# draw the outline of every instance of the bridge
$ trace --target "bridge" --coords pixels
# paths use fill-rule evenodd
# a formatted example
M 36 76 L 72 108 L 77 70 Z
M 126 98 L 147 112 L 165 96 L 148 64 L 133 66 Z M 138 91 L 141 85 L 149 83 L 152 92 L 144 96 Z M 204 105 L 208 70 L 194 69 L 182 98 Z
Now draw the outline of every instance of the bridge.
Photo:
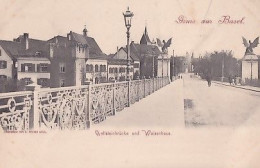
M 117 115 L 127 107 L 129 107 L 147 97 L 170 83 L 168 76 L 162 78 L 158 78 L 137 80 L 126 82 L 109 83 L 70 87 L 56 88 L 42 89 L 31 91 L 8 93 L 0 95 L 0 120 L 3 130 L 8 131 L 12 131 L 45 130 L 58 129 L 62 130 L 66 129 L 75 130 L 87 129 L 96 124 L 100 124 L 107 119 Z
M 177 79 L 170 83 L 169 78 L 159 78 L 139 80 L 127 82 L 88 85 L 79 87 L 74 87 L 43 89 L 33 91 L 17 92 L 4 94 L 0 95 L 0 120 L 3 130 L 11 131 L 12 130 L 64 130 L 81 130 L 95 128 L 125 128 L 129 127 L 166 128 L 187 127 L 222 126 L 259 125 L 260 113 L 259 100 L 260 94 L 259 89 L 245 86 L 231 86 L 227 84 L 218 82 L 213 82 L 212 86 L 208 87 L 206 82 L 193 75 L 183 75 L 183 79 Z

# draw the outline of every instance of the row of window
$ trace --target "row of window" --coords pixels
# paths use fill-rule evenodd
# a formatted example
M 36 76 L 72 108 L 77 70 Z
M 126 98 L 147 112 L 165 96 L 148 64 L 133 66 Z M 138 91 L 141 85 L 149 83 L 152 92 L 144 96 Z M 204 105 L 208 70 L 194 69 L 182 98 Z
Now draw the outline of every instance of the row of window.
M 21 64 L 21 72 L 35 72 L 35 64 L 29 63 L 24 63 L 26 64 Z M 37 72 L 48 72 L 48 67 L 50 66 L 47 64 L 37 64 Z M 6 69 L 7 67 L 7 61 L 2 61 L 1 59 L 0 64 L 0 69 Z
M 35 72 L 35 64 L 29 63 L 24 63 L 26 64 L 21 64 L 21 72 Z M 37 72 L 48 72 L 49 68 L 49 64 L 37 64 Z
M 126 68 L 124 67 L 120 67 L 119 69 L 117 68 L 109 68 L 109 73 L 119 73 L 117 72 L 121 73 L 125 73 L 126 72 Z M 130 72 L 133 72 L 134 70 L 134 68 L 130 68 Z
M 37 84 L 42 86 L 43 87 L 49 87 L 50 79 L 46 78 L 38 78 L 37 80 Z M 28 85 L 34 82 L 30 79 L 32 78 L 23 78 L 20 80 L 24 81 L 25 84 Z
M 95 65 L 95 72 L 106 72 L 106 65 L 99 65 L 101 66 Z M 89 64 L 91 65 L 87 64 L 86 67 L 86 72 L 93 72 L 93 67 L 94 69 L 93 65 Z

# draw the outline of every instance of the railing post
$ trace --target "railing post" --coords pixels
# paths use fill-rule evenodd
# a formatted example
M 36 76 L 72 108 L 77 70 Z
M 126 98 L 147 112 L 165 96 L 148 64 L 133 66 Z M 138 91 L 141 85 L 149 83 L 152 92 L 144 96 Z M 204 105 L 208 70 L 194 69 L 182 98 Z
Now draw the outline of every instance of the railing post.
M 146 96 L 146 89 L 145 88 L 146 84 L 146 80 L 144 79 L 143 78 L 144 84 L 144 99 Z
M 39 101 L 39 93 L 37 89 L 35 88 L 34 87 L 33 96 L 33 128 L 31 129 L 38 131 L 39 129 L 40 124 L 39 107 L 39 103 L 38 105 Z
M 153 94 L 155 92 L 154 81 L 154 77 L 152 78 L 153 82 Z
M 88 87 L 88 94 L 86 102 L 87 100 L 87 106 L 85 107 L 86 109 L 86 128 L 90 128 L 91 124 L 91 118 L 90 114 L 91 108 L 90 102 L 91 98 L 91 84 L 89 84 Z
M 141 81 L 139 79 L 138 81 L 137 84 L 138 82 L 137 91 L 137 103 L 140 99 L 140 89 L 139 89 L 141 85 Z
M 130 81 L 127 82 L 128 86 L 128 98 L 127 107 L 130 107 Z
M 115 102 L 115 84 L 111 84 L 114 86 L 112 86 L 113 92 L 113 115 L 117 114 L 116 113 Z

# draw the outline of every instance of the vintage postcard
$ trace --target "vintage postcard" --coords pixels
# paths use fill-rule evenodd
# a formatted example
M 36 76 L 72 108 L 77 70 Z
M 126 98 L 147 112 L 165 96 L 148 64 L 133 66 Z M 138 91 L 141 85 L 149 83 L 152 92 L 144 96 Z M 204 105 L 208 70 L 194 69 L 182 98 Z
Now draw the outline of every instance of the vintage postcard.
M 0 0 L 0 152 L 0 168 L 125 168 L 256 168 L 260 167 L 260 46 L 259 42 L 260 30 L 260 1 L 256 0 L 87 0 Z

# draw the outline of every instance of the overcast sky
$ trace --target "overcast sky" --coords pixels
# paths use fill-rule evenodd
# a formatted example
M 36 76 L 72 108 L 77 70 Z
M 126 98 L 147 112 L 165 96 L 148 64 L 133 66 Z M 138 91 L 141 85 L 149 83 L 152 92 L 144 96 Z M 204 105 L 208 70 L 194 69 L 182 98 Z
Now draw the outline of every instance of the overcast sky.
M 85 23 L 87 27 L 89 36 L 94 37 L 103 51 L 107 54 L 116 52 L 116 46 L 122 46 L 126 44 L 126 37 L 123 17 L 122 13 L 129 6 L 134 13 L 131 30 L 131 41 L 139 42 L 144 30 L 146 23 L 151 40 L 158 38 L 168 40 L 171 36 L 173 39 L 173 43 L 169 50 L 171 55 L 174 48 L 176 55 L 182 55 L 188 52 L 194 52 L 196 57 L 201 53 L 202 55 L 206 51 L 223 50 L 233 50 L 236 58 L 242 58 L 244 53 L 245 49 L 242 43 L 242 35 L 248 39 L 253 40 L 260 35 L 260 0 L 166 0 L 105 0 L 26 0 L 0 0 L 0 40 L 11 40 L 21 34 L 27 32 L 31 38 L 46 40 L 58 35 L 65 36 L 70 30 L 78 33 L 82 33 Z M 245 16 L 245 24 L 233 25 L 221 25 L 216 22 L 224 15 L 229 15 L 234 19 L 240 19 Z M 188 19 L 192 19 L 196 20 L 197 24 L 178 24 L 174 21 L 181 15 L 183 15 Z M 214 22 L 209 25 L 200 25 L 201 19 L 210 19 Z M 253 51 L 260 56 L 260 46 Z

